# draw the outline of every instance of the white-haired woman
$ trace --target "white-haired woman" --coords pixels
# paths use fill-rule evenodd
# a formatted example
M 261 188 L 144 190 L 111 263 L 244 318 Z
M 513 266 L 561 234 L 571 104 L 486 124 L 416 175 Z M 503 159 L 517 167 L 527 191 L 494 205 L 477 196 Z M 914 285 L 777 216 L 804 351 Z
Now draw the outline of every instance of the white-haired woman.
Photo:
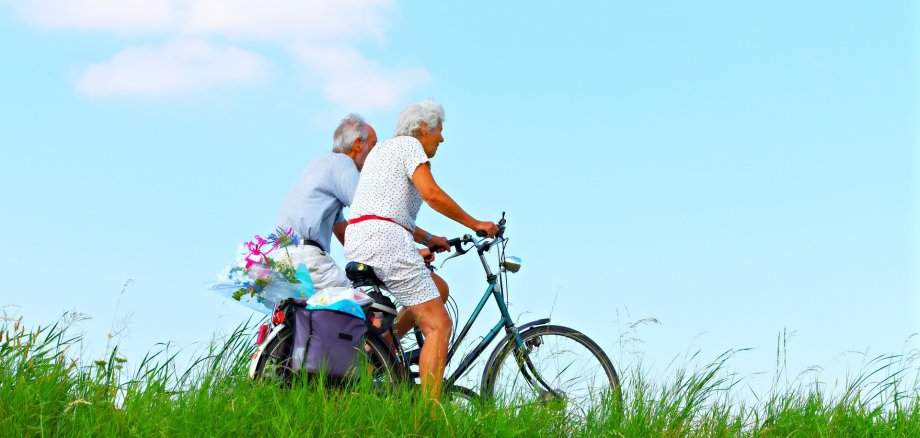
M 419 366 L 422 387 L 433 398 L 439 397 L 446 359 L 451 326 L 451 322 L 436 285 L 415 245 L 419 243 L 437 252 L 450 250 L 446 237 L 433 235 L 415 224 L 417 214 L 423 201 L 440 213 L 475 231 L 485 231 L 490 237 L 499 232 L 495 222 L 475 220 L 435 183 L 428 160 L 434 157 L 443 137 L 444 109 L 439 103 L 430 100 L 410 104 L 401 111 L 397 120 L 396 137 L 377 144 L 366 159 L 352 205 L 348 226 L 345 235 L 345 255 L 347 260 L 360 262 L 370 266 L 405 308 L 396 326 L 406 326 L 405 322 L 416 323 L 427 339 L 421 351 Z

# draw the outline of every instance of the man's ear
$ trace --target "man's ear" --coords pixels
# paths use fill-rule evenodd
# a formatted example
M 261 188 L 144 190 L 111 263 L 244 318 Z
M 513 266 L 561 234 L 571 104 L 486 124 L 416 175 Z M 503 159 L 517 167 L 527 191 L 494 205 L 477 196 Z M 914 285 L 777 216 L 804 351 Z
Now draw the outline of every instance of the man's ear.
M 364 145 L 361 140 L 360 138 L 356 138 L 353 142 L 351 146 L 351 150 L 355 155 L 353 156 L 360 156 L 361 152 L 363 151 Z

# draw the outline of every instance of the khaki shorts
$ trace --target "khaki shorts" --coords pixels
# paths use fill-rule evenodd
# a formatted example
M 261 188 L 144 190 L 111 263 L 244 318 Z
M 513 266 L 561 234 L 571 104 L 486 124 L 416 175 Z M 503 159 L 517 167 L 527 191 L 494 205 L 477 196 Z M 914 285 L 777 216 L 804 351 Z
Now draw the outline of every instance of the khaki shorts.
M 326 252 L 319 248 L 309 245 L 301 245 L 299 246 L 290 246 L 279 250 L 284 252 L 289 256 L 291 264 L 296 268 L 300 264 L 304 264 L 307 268 L 316 290 L 321 290 L 333 287 L 351 287 L 352 285 L 345 273 Z

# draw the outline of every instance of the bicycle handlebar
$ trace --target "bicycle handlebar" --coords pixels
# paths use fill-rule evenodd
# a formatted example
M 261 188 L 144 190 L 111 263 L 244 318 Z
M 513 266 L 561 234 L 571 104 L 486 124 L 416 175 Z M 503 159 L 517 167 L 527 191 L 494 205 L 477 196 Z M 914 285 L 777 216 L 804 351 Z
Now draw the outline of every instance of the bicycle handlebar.
M 499 231 L 494 238 L 499 239 L 503 238 L 503 234 L 505 229 L 506 219 L 504 218 L 505 212 L 502 213 L 502 217 L 497 224 Z M 484 230 L 477 230 L 476 235 L 481 238 L 486 238 L 487 234 Z
M 460 237 L 447 240 L 448 245 L 453 247 L 460 255 L 465 254 L 468 250 L 463 248 L 463 243 L 472 243 L 478 250 L 488 251 L 488 248 L 495 242 L 504 240 L 503 236 L 505 229 L 506 220 L 504 217 L 505 213 L 503 211 L 502 217 L 497 224 L 499 231 L 493 240 L 484 242 L 487 234 L 484 230 L 477 230 L 476 233 L 477 237 L 484 239 L 477 242 L 471 235 L 467 234 Z
M 503 236 L 504 234 L 506 221 L 504 217 L 505 213 L 503 211 L 502 217 L 497 224 L 499 230 L 494 239 L 490 240 L 485 239 L 486 233 L 481 230 L 477 230 L 476 235 L 482 239 L 477 241 L 472 235 L 466 234 L 460 237 L 447 240 L 447 244 L 455 249 L 456 252 L 444 259 L 441 263 L 442 268 L 446 261 L 458 256 L 466 254 L 472 248 L 464 248 L 463 245 L 469 243 L 473 245 L 481 255 L 485 252 L 488 252 L 492 245 L 505 240 Z
M 464 236 L 459 238 L 455 238 L 447 240 L 448 245 L 454 247 L 456 251 L 460 254 L 463 254 L 467 251 L 462 248 L 462 243 L 466 243 L 465 242 L 464 238 L 468 236 Z

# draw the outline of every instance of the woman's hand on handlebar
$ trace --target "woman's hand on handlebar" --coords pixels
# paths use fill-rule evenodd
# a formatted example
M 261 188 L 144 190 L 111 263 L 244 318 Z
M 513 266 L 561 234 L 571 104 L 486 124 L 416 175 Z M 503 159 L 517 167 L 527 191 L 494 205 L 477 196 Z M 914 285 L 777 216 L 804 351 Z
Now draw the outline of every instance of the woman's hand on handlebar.
M 471 228 L 481 237 L 494 237 L 499 233 L 499 228 L 494 222 L 488 221 L 479 221 Z
M 446 252 L 450 252 L 451 246 L 446 238 L 442 236 L 436 236 L 432 235 L 427 245 L 430 250 L 438 253 L 448 251 Z
M 430 265 L 435 259 L 435 256 L 433 252 L 428 248 L 422 248 L 418 250 L 419 254 L 422 256 L 423 260 L 426 265 Z

